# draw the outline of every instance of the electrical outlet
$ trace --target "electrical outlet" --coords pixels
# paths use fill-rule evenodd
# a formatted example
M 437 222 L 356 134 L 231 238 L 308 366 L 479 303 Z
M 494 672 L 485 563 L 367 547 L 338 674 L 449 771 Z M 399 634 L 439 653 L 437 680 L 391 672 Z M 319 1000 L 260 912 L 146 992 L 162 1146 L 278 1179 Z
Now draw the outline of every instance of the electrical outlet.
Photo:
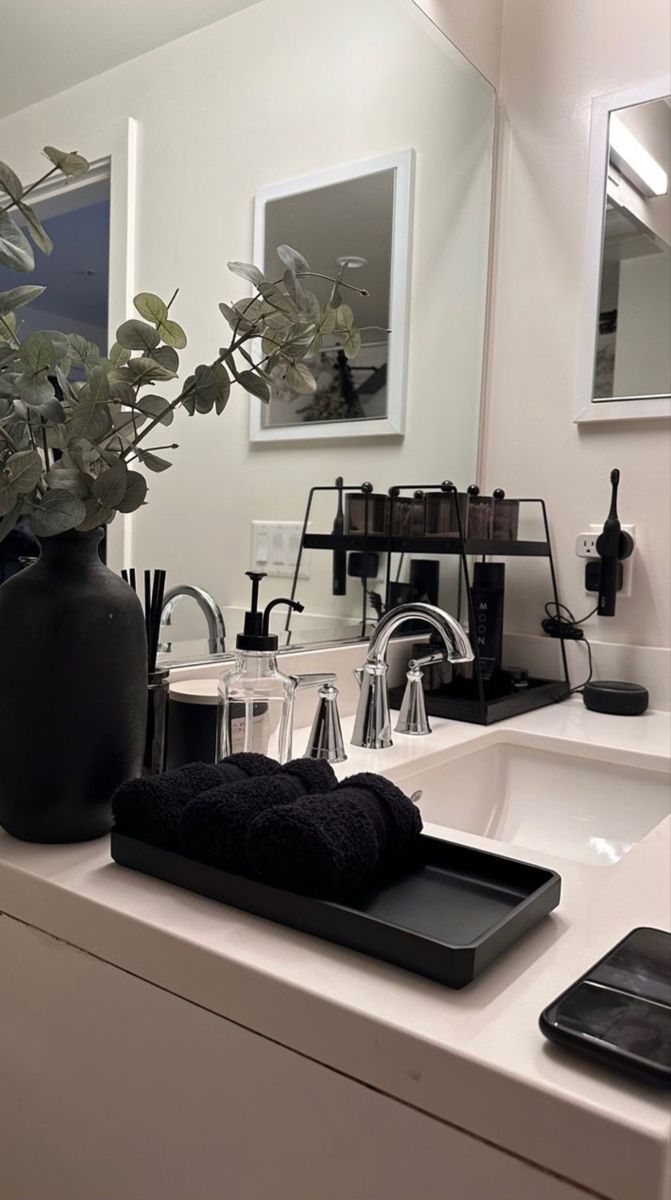
M 599 533 L 591 532 L 583 532 L 577 535 L 575 552 L 577 556 L 584 558 L 593 558 L 598 557 L 596 549 L 596 541 Z
M 603 523 L 598 524 L 590 524 L 588 531 L 580 533 L 576 540 L 576 556 L 587 559 L 598 559 L 598 553 L 596 549 L 596 542 L 603 529 Z M 634 549 L 631 555 L 626 559 L 622 560 L 623 574 L 623 581 L 621 589 L 617 593 L 618 597 L 625 598 L 632 596 L 632 584 L 633 562 L 636 552 L 635 525 L 621 524 L 622 531 L 630 534 L 634 542 Z M 585 588 L 585 596 L 594 594 Z
M 251 552 L 251 569 L 264 572 L 272 577 L 293 579 L 301 538 L 302 522 L 259 521 L 253 520 L 252 525 Z M 304 550 L 301 560 L 300 579 L 310 578 L 309 559 L 309 552 Z

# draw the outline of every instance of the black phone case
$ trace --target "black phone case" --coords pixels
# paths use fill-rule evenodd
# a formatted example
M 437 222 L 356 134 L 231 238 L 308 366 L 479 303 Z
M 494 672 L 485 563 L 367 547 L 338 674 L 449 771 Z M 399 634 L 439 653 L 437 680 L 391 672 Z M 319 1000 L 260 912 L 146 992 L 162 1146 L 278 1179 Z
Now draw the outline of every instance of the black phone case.
M 575 1050 L 609 1067 L 635 1077 L 639 1080 L 658 1087 L 671 1088 L 671 1069 L 595 1038 L 580 1035 L 573 1030 L 557 1025 L 550 1021 L 548 1014 L 587 979 L 625 943 L 637 933 L 653 927 L 640 926 L 633 929 L 547 1006 L 540 1015 L 539 1024 L 542 1034 L 554 1043 Z M 666 933 L 669 943 L 669 952 L 671 955 L 671 934 Z

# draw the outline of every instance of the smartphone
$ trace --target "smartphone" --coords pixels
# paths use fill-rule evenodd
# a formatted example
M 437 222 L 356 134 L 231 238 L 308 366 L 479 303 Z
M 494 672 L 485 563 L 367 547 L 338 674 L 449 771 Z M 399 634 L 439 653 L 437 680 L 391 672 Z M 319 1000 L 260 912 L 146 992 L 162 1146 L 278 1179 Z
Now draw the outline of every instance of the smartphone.
M 639 1080 L 671 1088 L 671 934 L 651 927 L 640 927 L 633 930 L 597 963 L 542 1012 L 539 1023 L 542 1033 L 554 1042 L 583 1052 L 609 1066 L 636 1076 Z

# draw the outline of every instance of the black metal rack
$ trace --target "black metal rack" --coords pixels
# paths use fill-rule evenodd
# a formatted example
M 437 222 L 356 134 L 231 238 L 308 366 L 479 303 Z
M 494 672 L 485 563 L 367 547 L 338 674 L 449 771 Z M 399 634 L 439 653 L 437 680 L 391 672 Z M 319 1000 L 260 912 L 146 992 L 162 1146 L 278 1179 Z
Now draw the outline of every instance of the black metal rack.
M 466 608 L 469 630 L 475 629 L 472 599 L 469 559 L 531 557 L 548 559 L 553 604 L 558 607 L 559 598 L 545 501 L 540 498 L 515 498 L 518 505 L 537 505 L 540 511 L 544 536 L 542 540 L 473 539 L 465 536 L 460 506 L 455 504 L 458 537 L 393 536 L 394 506 L 403 491 L 421 495 L 431 491 L 457 492 L 456 486 L 448 481 L 440 484 L 401 484 L 388 489 L 389 503 L 385 533 L 369 533 L 369 498 L 373 491 L 371 483 L 342 488 L 342 492 L 360 492 L 365 498 L 364 532 L 355 534 L 311 534 L 307 532 L 314 498 L 317 492 L 340 490 L 340 485 L 326 485 L 312 488 L 309 495 L 291 594 L 295 598 L 303 550 L 362 551 L 364 564 L 368 553 L 375 552 L 387 555 L 385 598 L 389 607 L 392 554 L 397 553 L 423 553 L 435 556 L 452 555 L 459 558 L 457 619 L 462 620 L 462 607 Z M 457 678 L 449 685 L 425 693 L 428 714 L 483 724 L 487 724 L 564 699 L 570 693 L 570 681 L 564 640 L 559 640 L 563 678 L 551 680 L 530 677 L 524 689 L 506 691 L 506 670 L 493 688 L 483 677 L 476 639 L 472 639 L 474 654 L 472 679 Z M 367 578 L 362 578 L 363 591 L 362 636 L 367 630 Z M 391 708 L 399 708 L 403 692 L 401 687 L 390 689 Z

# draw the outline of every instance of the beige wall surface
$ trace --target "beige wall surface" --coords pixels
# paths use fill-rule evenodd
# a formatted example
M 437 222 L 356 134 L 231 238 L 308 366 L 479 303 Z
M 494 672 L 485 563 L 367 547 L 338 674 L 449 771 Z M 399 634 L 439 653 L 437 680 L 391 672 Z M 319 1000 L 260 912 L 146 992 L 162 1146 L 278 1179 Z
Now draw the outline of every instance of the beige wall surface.
M 542 495 L 548 503 L 563 598 L 579 617 L 592 607 L 582 587 L 582 563 L 574 556 L 575 535 L 607 515 L 610 468 L 621 468 L 620 519 L 636 525 L 638 544 L 631 598 L 619 602 L 615 619 L 594 618 L 587 628 L 597 640 L 667 647 L 671 644 L 669 549 L 671 544 L 670 443 L 668 423 L 660 420 L 582 427 L 574 425 L 591 103 L 593 97 L 655 80 L 668 72 L 671 10 L 666 0 L 562 0 L 506 0 L 500 77 L 501 133 L 487 402 L 484 435 L 484 482 L 488 487 L 503 486 L 509 494 Z M 548 589 L 536 576 L 508 608 L 512 630 L 535 631 Z

